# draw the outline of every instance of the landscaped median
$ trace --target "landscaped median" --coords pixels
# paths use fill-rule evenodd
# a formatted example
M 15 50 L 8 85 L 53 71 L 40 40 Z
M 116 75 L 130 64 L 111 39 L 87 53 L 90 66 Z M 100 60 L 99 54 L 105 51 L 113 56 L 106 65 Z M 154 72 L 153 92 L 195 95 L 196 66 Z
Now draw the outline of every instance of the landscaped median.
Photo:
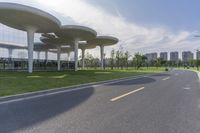
M 66 87 L 88 83 L 94 83 L 99 81 L 103 81 L 134 76 L 146 74 L 163 72 L 164 68 L 142 68 L 138 70 L 133 69 L 125 70 L 83 70 L 76 72 L 71 71 L 53 72 L 34 72 L 33 74 L 29 74 L 26 72 L 0 72 L 0 96 L 5 96 L 19 94 L 28 92 L 32 92 L 62 87 Z

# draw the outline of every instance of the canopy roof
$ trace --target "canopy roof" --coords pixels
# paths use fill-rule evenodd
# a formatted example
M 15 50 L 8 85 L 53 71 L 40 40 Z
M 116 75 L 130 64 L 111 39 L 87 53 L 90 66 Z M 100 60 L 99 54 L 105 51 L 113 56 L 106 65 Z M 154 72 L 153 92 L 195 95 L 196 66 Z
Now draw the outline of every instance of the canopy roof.
M 96 45 L 102 45 L 106 46 L 113 45 L 117 43 L 118 43 L 119 40 L 117 38 L 110 36 L 99 36 L 95 38 L 96 39 L 90 40 L 88 42 L 89 44 Z
M 44 37 L 40 37 L 41 42 L 48 44 L 51 44 L 56 46 L 57 45 L 67 45 L 71 44 L 71 41 L 70 40 L 66 41 L 66 39 L 60 38 L 50 38 Z
M 96 37 L 97 33 L 97 32 L 90 28 L 82 26 L 72 25 L 64 25 L 66 26 L 62 26 L 61 29 L 62 30 L 60 30 L 55 33 L 58 37 L 69 40 L 70 38 L 73 42 L 74 39 L 80 39 L 80 41 L 84 41 L 94 39 Z
M 80 44 L 79 47 L 81 49 L 92 49 L 96 48 L 96 45 L 84 44 Z
M 43 36 L 41 37 L 52 39 L 56 38 L 56 36 L 54 34 L 44 33 L 40 35 Z
M 61 48 L 61 53 L 68 53 L 73 51 L 73 48 Z M 48 51 L 55 53 L 57 53 L 57 49 L 51 49 Z
M 0 48 L 14 49 L 26 49 L 28 48 L 24 46 L 20 46 L 16 44 L 12 43 L 8 43 L 0 42 Z
M 52 45 L 48 45 L 43 43 L 37 42 L 38 43 L 34 43 L 34 51 L 47 51 L 47 50 L 55 48 L 56 47 Z
M 0 2 L 0 23 L 2 23 L 10 27 L 21 30 L 26 31 L 27 31 L 28 28 L 35 28 L 37 33 L 46 33 L 56 31 L 59 29 L 61 24 L 59 20 L 50 14 L 38 9 L 31 7 L 19 4 L 12 3 Z

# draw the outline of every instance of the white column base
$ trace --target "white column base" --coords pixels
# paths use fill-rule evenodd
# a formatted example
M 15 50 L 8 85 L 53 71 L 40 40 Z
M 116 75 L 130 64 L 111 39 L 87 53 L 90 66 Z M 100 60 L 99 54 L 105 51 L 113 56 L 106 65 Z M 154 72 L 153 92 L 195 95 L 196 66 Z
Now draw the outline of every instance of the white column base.
M 104 46 L 102 45 L 100 45 L 100 49 L 101 61 L 101 69 L 104 69 Z
M 74 42 L 74 53 L 75 67 L 75 71 L 78 71 L 78 52 L 79 42 L 80 40 L 79 39 L 75 39 Z
M 48 60 L 48 51 L 45 51 L 45 60 Z
M 57 48 L 57 70 L 60 71 L 61 69 L 60 54 L 61 56 L 61 47 L 59 45 Z
M 82 69 L 85 69 L 85 49 L 82 49 Z
M 36 30 L 36 28 L 30 27 L 28 27 L 27 30 L 27 34 L 28 48 L 28 72 L 31 73 L 33 72 L 33 57 L 34 43 L 34 34 Z
M 40 60 L 40 52 L 37 52 L 37 59 Z
M 12 58 L 13 49 L 8 49 L 8 57 L 11 58 Z
M 68 70 L 69 68 L 70 57 L 70 53 L 72 52 L 68 52 L 67 55 L 68 66 Z

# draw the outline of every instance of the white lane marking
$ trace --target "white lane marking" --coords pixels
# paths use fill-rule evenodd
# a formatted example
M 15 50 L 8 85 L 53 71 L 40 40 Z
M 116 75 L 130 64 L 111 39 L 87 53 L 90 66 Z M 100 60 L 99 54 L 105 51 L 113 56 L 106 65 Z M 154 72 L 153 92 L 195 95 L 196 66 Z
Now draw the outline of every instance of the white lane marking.
M 179 76 L 178 72 L 177 74 L 176 72 L 175 76 Z
M 0 102 L 0 105 L 5 104 L 13 103 L 14 102 L 18 102 L 22 101 L 29 100 L 36 98 L 40 98 L 42 97 L 49 96 L 57 94 L 66 93 L 78 91 L 86 89 L 91 87 L 95 88 L 100 86 L 112 84 L 117 83 L 124 81 L 128 81 L 142 78 L 150 77 L 156 74 L 152 74 L 152 75 L 139 76 L 131 78 L 125 79 L 121 79 L 114 81 L 109 82 L 109 81 L 106 83 L 102 83 L 98 85 L 95 85 L 80 87 L 72 89 L 68 89 L 60 91 L 59 92 L 59 88 L 57 92 L 47 92 L 52 90 L 53 90 L 57 91 L 55 89 L 51 89 L 46 91 L 38 91 L 41 92 L 46 92 L 45 94 L 40 94 L 32 96 L 25 97 L 13 99 L 12 100 L 4 101 Z M 17 94 L 19 95 L 15 95 L 18 96 L 22 96 L 25 94 Z M 30 92 L 32 93 L 24 93 L 27 94 L 34 94 L 34 92 Z M 8 97 L 7 98 L 11 97 L 13 96 L 6 96 Z M 62 88 L 60 89 L 62 89 L 66 88 L 64 87 Z M 6 97 L 4 97 L 2 98 L 6 98 Z M 38 93 L 37 91 L 36 93 Z
M 109 100 L 112 102 L 116 101 L 123 98 L 127 96 L 135 93 L 144 89 L 146 87 L 142 87 L 140 88 L 135 90 L 124 94 L 111 99 Z
M 169 77 L 167 77 L 161 80 L 165 81 L 171 78 Z
M 190 90 L 192 88 L 186 87 L 182 89 L 186 90 Z

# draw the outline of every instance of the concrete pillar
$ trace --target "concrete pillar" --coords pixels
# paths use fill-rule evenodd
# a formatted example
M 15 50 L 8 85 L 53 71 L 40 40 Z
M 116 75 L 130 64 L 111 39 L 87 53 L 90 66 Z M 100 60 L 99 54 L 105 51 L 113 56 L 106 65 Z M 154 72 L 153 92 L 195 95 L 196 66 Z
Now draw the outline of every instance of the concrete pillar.
M 45 60 L 48 60 L 48 51 L 45 51 Z
M 85 67 L 85 49 L 82 49 L 82 69 L 86 68 Z
M 59 46 L 57 46 L 57 70 L 60 71 L 61 69 L 60 57 L 61 53 L 61 47 Z
M 75 71 L 78 71 L 78 52 L 79 42 L 80 40 L 78 38 L 74 40 L 74 53 L 75 67 Z
M 27 30 L 27 34 L 28 48 L 28 72 L 31 73 L 33 72 L 33 56 L 34 42 L 34 34 L 36 30 L 36 28 L 30 27 L 28 27 Z
M 101 61 L 101 69 L 104 69 L 104 46 L 102 45 L 100 45 L 100 49 Z
M 14 49 L 8 49 L 8 57 L 11 58 L 12 58 L 13 50 Z
M 37 52 L 37 58 L 39 61 L 40 57 L 40 52 Z
M 67 61 L 70 61 L 70 58 L 71 52 L 67 52 Z
M 70 56 L 71 52 L 67 52 L 67 57 L 68 55 L 67 59 L 68 63 L 68 70 L 69 68 Z
M 8 53 L 9 61 L 9 69 L 14 69 L 14 62 L 12 61 L 12 57 L 13 49 L 8 49 Z

